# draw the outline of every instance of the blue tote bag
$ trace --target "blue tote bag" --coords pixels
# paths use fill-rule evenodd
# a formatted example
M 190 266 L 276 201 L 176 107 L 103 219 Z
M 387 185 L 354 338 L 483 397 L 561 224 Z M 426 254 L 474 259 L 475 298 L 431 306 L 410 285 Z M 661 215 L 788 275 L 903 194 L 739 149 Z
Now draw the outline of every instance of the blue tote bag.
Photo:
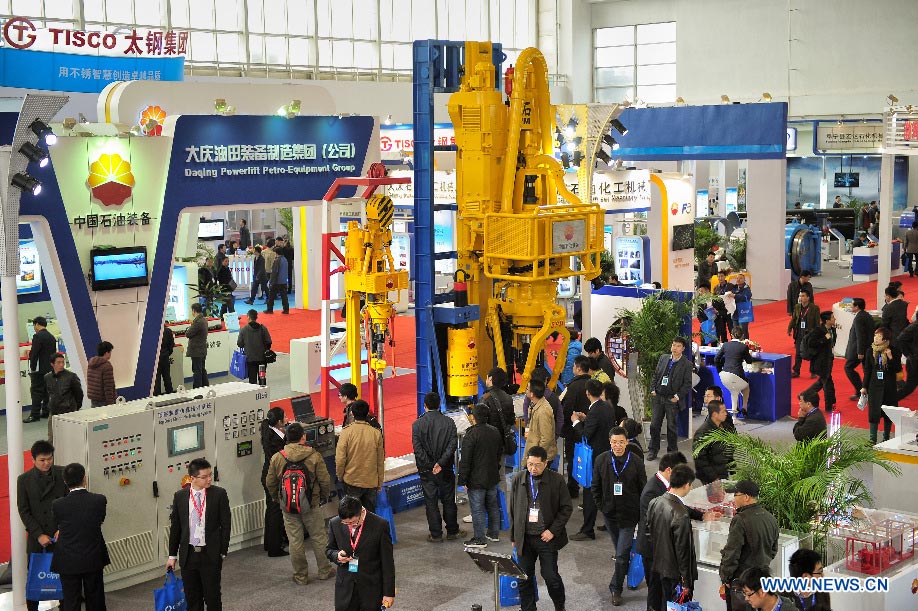
M 154 589 L 154 595 L 155 611 L 181 611 L 186 609 L 186 602 L 183 583 L 182 579 L 176 577 L 172 570 L 168 570 L 166 574 L 166 578 L 162 588 Z
M 741 323 L 749 323 L 754 322 L 753 305 L 751 302 L 738 302 L 736 305 L 737 320 Z
M 242 348 L 237 348 L 233 353 L 231 359 L 229 371 L 231 375 L 241 379 L 248 379 L 247 362 L 247 358 Z
M 638 588 L 645 577 L 645 570 L 642 557 L 637 551 L 637 541 L 633 540 L 630 554 L 630 562 L 627 577 L 627 585 L 629 589 L 634 590 Z
M 59 574 L 51 572 L 52 553 L 46 550 L 42 552 L 30 554 L 30 557 L 26 588 L 26 599 L 36 601 L 63 600 L 61 581 Z
M 513 606 L 519 607 L 521 603 L 518 589 L 520 580 L 514 577 L 502 574 L 499 578 L 499 590 L 500 604 L 502 607 Z M 539 600 L 538 583 L 534 576 L 534 599 L 536 602 Z M 517 556 L 514 551 L 512 560 L 517 561 Z
M 389 524 L 390 535 L 392 543 L 396 545 L 397 541 L 394 519 L 394 513 L 388 499 L 388 495 L 385 488 L 377 493 L 376 506 L 375 514 L 387 520 Z
M 589 488 L 592 484 L 593 462 L 593 451 L 585 439 L 575 445 L 573 459 L 573 477 L 579 484 L 585 488 Z

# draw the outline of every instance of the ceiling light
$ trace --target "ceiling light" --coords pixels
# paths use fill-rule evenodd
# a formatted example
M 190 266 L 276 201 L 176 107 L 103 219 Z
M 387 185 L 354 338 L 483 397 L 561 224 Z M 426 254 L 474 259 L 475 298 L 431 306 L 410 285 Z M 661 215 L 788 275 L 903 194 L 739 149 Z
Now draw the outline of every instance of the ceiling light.
M 607 153 L 601 148 L 597 152 L 596 157 L 602 160 L 604 163 L 609 164 L 611 161 L 611 156 Z
M 562 152 L 560 157 L 561 159 L 562 165 L 564 169 L 569 169 L 570 167 L 570 156 L 567 152 Z
M 44 150 L 30 142 L 25 141 L 19 149 L 19 152 L 26 156 L 30 161 L 38 163 L 39 167 L 43 168 L 47 166 L 49 162 L 49 155 Z
M 899 99 L 893 94 L 889 94 L 887 98 L 888 105 L 890 106 L 894 106 L 899 103 Z
M 40 194 L 42 189 L 42 185 L 38 180 L 26 173 L 17 173 L 12 177 L 11 185 L 16 187 L 25 192 L 29 192 L 36 196 Z
M 76 119 L 75 119 L 71 117 L 67 117 L 69 118 L 65 118 L 62 124 L 64 128 L 69 130 L 73 129 L 77 122 Z
M 279 108 L 276 113 L 278 116 L 285 117 L 289 119 L 299 115 L 301 107 L 301 101 L 297 99 L 293 99 L 290 103 Z
M 226 99 L 222 98 L 218 98 L 214 100 L 214 110 L 216 114 L 221 115 L 226 115 L 231 113 L 235 109 L 227 103 Z
M 618 150 L 620 146 L 618 142 L 614 138 L 612 135 L 607 133 L 603 136 L 602 140 L 606 145 L 610 147 L 611 150 Z
M 572 164 L 579 167 L 584 157 L 580 150 L 577 150 L 573 153 L 572 160 Z
M 686 104 L 684 99 L 680 96 L 676 98 L 675 102 L 677 106 L 683 106 Z
M 617 119 L 612 119 L 610 123 L 612 127 L 618 131 L 622 135 L 626 135 L 628 132 L 628 128 L 623 124 Z
M 39 138 L 39 140 L 43 139 L 48 146 L 54 145 L 57 141 L 57 137 L 49 127 L 42 121 L 36 118 L 30 125 L 30 128 L 35 135 Z
M 391 113 L 390 115 L 389 113 L 383 123 L 386 125 L 392 125 L 393 121 Z
M 721 95 L 721 103 L 726 104 L 730 104 L 731 102 L 729 97 L 725 94 Z
M 771 94 L 768 92 L 763 92 L 761 100 L 767 103 L 772 102 L 773 98 Z

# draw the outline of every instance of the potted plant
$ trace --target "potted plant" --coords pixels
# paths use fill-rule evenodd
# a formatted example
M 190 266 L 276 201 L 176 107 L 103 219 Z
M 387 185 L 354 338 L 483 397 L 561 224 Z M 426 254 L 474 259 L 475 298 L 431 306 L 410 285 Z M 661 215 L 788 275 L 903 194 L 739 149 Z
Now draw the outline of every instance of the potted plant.
M 698 264 L 706 258 L 708 252 L 721 244 L 722 238 L 712 226 L 706 221 L 700 221 L 695 224 L 694 231 L 694 245 L 696 264 Z
M 214 317 L 218 316 L 223 304 L 227 303 L 232 297 L 232 292 L 227 288 L 215 281 L 209 281 L 201 284 L 189 284 L 187 285 L 201 301 L 204 315 Z
M 803 534 L 813 534 L 813 548 L 824 553 L 828 531 L 836 524 L 850 520 L 857 506 L 869 505 L 873 499 L 868 487 L 855 473 L 862 468 L 877 465 L 893 475 L 901 473 L 895 464 L 883 458 L 862 432 L 846 428 L 841 428 L 830 436 L 822 434 L 812 440 L 794 443 L 767 442 L 757 437 L 717 430 L 706 436 L 694 451 L 695 456 L 710 443 L 723 442 L 733 450 L 735 478 L 755 481 L 760 487 L 759 503 L 775 516 L 780 528 Z

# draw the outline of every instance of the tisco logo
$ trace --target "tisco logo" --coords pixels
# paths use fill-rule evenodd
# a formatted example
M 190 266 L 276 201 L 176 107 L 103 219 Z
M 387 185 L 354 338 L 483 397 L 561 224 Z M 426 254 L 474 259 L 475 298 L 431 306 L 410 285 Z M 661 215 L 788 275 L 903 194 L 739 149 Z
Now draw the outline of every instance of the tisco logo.
M 161 135 L 164 121 L 167 115 L 164 109 L 157 105 L 152 105 L 145 108 L 141 113 L 139 123 L 142 133 L 146 136 L 157 136 Z
M 117 206 L 122 204 L 131 196 L 134 184 L 134 179 L 129 162 L 121 158 L 118 153 L 112 154 L 103 154 L 90 165 L 90 174 L 88 183 L 94 198 L 106 206 Z

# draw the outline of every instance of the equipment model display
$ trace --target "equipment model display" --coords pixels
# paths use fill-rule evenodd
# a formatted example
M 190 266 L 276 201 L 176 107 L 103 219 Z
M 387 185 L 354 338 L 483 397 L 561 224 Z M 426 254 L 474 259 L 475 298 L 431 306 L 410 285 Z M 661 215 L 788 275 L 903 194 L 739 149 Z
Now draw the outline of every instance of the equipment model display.
M 598 205 L 583 202 L 564 186 L 563 169 L 553 155 L 556 111 L 550 102 L 545 58 L 538 49 L 528 48 L 520 53 L 516 67 L 509 70 L 505 83 L 507 101 L 497 88 L 491 42 L 466 42 L 461 88 L 449 97 L 448 110 L 454 126 L 457 149 L 457 265 L 467 283 L 468 303 L 481 305 L 483 321 L 470 322 L 470 328 L 448 334 L 447 353 L 464 352 L 468 361 L 447 360 L 447 389 L 454 377 L 465 378 L 472 367 L 484 378 L 493 363 L 518 377 L 520 388 L 525 389 L 532 372 L 543 357 L 547 337 L 556 331 L 563 339 L 556 358 L 563 363 L 569 343 L 565 308 L 558 303 L 558 281 L 573 276 L 594 277 L 598 274 L 599 254 L 603 246 L 603 211 Z M 471 400 L 447 391 L 453 404 Z M 549 385 L 556 385 L 561 368 L 555 368 Z M 459 383 L 459 387 L 470 393 L 470 385 Z
M 53 423 L 57 460 L 61 464 L 76 462 L 85 465 L 89 488 L 108 497 L 108 512 L 103 529 L 112 562 L 105 570 L 106 581 L 112 589 L 129 586 L 161 574 L 168 555 L 169 518 L 173 496 L 187 481 L 187 465 L 194 458 L 206 458 L 213 466 L 215 484 L 227 490 L 231 508 L 232 526 L 231 550 L 257 544 L 263 532 L 264 492 L 260 481 L 263 459 L 259 441 L 259 425 L 269 407 L 269 388 L 241 382 L 231 382 L 210 387 L 55 416 Z

